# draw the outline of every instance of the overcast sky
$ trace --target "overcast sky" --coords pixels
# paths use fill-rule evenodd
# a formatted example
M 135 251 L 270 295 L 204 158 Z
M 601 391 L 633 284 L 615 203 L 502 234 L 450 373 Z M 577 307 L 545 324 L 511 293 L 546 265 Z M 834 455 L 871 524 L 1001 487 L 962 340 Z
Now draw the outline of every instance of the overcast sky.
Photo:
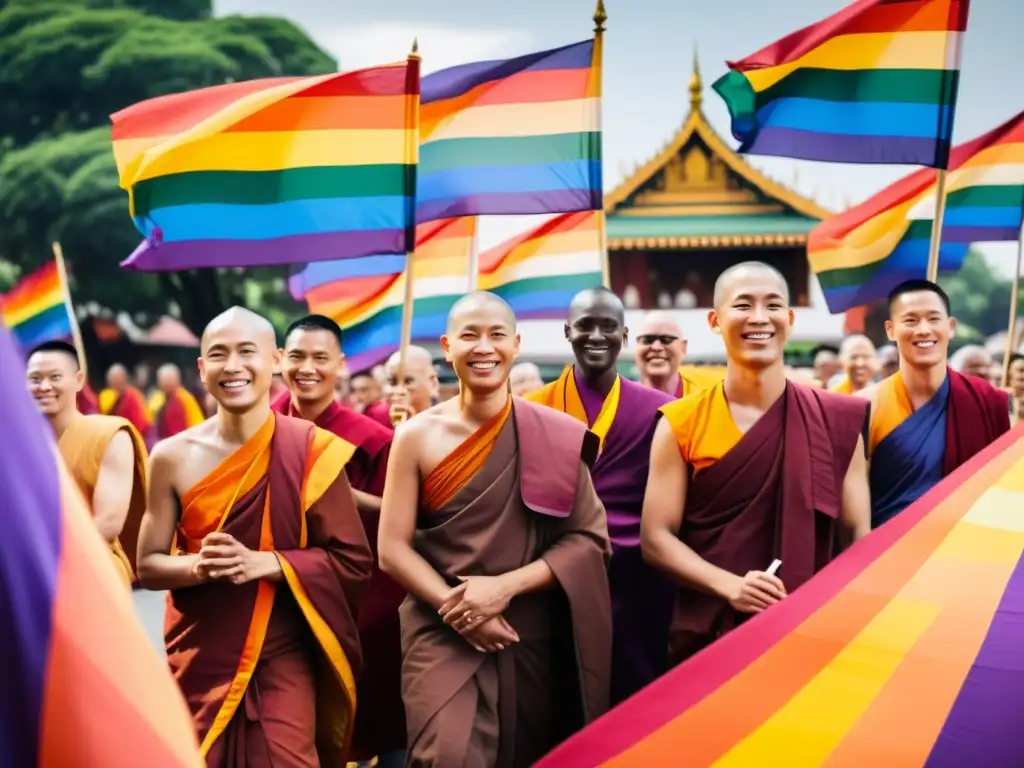
M 634 165 L 653 156 L 681 124 L 688 108 L 688 83 L 695 44 L 699 46 L 699 57 L 706 87 L 725 71 L 724 60 L 741 58 L 788 33 L 828 15 L 847 3 L 841 0 L 605 0 L 609 17 L 605 39 L 603 119 L 606 187 L 613 187 Z M 214 0 L 217 13 L 281 14 L 305 28 L 318 43 L 335 55 L 345 70 L 401 59 L 418 36 L 425 72 L 469 61 L 509 56 L 583 40 L 592 34 L 593 0 L 287 0 Z M 958 143 L 985 132 L 1024 109 L 1024 0 L 974 0 L 963 53 L 962 79 L 954 138 Z M 861 201 L 913 168 L 894 166 L 853 166 L 756 157 L 749 162 L 832 210 Z M 491 217 L 480 226 L 483 248 L 537 221 L 535 217 Z M 714 92 L 705 91 L 705 112 L 719 133 L 731 140 L 726 110 Z M 1015 244 L 986 246 L 985 251 L 1009 274 L 1015 254 Z

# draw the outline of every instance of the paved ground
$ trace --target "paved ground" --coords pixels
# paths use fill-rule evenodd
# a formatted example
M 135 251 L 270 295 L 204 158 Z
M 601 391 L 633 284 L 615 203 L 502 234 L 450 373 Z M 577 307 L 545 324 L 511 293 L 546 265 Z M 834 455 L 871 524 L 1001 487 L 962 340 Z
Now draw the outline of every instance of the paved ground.
M 154 646 L 162 653 L 163 647 L 162 629 L 166 596 L 166 592 L 153 592 L 139 589 L 133 592 L 133 599 L 141 621 L 146 630 L 147 634 Z

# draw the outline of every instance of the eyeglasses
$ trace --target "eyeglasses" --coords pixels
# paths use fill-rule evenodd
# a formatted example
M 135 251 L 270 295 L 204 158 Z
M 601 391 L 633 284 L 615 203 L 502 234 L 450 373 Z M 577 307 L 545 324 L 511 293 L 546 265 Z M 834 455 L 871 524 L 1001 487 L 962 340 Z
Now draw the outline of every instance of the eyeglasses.
M 644 334 L 637 337 L 637 341 L 641 344 L 646 345 L 652 345 L 658 340 L 663 346 L 668 346 L 679 339 L 679 336 L 667 335 Z

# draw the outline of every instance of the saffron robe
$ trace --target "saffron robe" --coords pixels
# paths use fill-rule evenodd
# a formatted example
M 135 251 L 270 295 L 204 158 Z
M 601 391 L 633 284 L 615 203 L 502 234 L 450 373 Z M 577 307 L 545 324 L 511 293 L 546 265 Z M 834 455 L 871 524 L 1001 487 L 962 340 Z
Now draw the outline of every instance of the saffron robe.
M 613 706 L 632 695 L 667 671 L 667 636 L 676 592 L 675 585 L 663 573 L 644 562 L 640 545 L 640 522 L 648 474 L 652 439 L 662 407 L 672 400 L 671 396 L 621 377 L 606 398 L 590 389 L 573 368 L 551 387 L 555 397 L 546 396 L 547 404 L 572 416 L 595 431 L 604 430 L 605 441 L 592 470 L 594 487 L 606 511 L 612 548 L 609 576 L 613 615 L 613 650 L 611 674 L 611 702 Z
M 492 654 L 479 653 L 442 621 L 437 611 L 409 596 L 402 605 L 403 690 L 409 734 L 408 767 L 513 768 L 530 765 L 579 727 L 601 715 L 607 709 L 611 643 L 611 621 L 606 569 L 609 550 L 605 517 L 586 464 L 593 455 L 593 438 L 579 422 L 515 397 L 512 413 L 505 418 L 484 461 L 472 477 L 449 478 L 454 494 L 440 509 L 420 509 L 414 548 L 454 587 L 459 576 L 504 574 L 542 558 L 554 572 L 557 587 L 513 599 L 504 615 L 522 639 L 504 651 Z M 454 453 L 468 470 L 477 465 L 462 454 L 473 448 L 473 436 Z M 445 472 L 447 459 L 435 472 Z
M 160 390 L 156 390 L 150 399 L 149 411 L 153 416 L 153 442 L 171 437 L 205 421 L 206 417 L 195 397 L 185 387 L 178 387 L 169 398 Z
M 675 396 L 678 399 L 712 387 L 724 378 L 724 368 L 705 366 L 680 366 L 678 370 L 679 378 Z
M 947 369 L 946 380 L 932 398 L 915 411 L 899 371 L 878 384 L 868 444 L 871 457 L 869 473 L 872 501 L 872 527 L 877 527 L 898 514 L 932 488 L 942 479 L 1010 429 L 1008 395 L 982 379 Z
M 205 537 L 216 530 L 228 533 L 249 549 L 276 552 L 284 578 L 277 584 L 262 579 L 239 585 L 215 581 L 169 593 L 165 626 L 168 662 L 192 712 L 202 750 L 211 768 L 269 768 L 273 766 L 343 766 L 346 762 L 356 703 L 355 683 L 362 662 L 355 617 L 372 567 L 372 557 L 344 470 L 355 447 L 305 421 L 273 414 L 257 434 L 182 497 L 182 511 L 176 538 L 179 551 L 197 553 Z
M 129 386 L 122 394 L 108 388 L 101 391 L 99 398 L 99 406 L 101 414 L 117 416 L 128 420 L 140 434 L 146 435 L 151 425 L 150 414 L 143 394 L 137 389 Z
M 358 510 L 374 559 L 374 567 L 358 617 L 358 626 L 363 656 L 362 674 L 357 683 L 358 705 L 352 747 L 352 759 L 360 760 L 391 751 L 403 749 L 406 741 L 405 716 L 401 695 L 401 654 L 398 609 L 407 592 L 377 566 L 377 547 L 379 512 Z M 388 460 L 393 432 L 372 420 L 333 401 L 313 423 L 356 447 L 345 468 L 351 488 L 379 497 L 383 495 Z M 297 417 L 289 392 L 284 392 L 271 406 L 275 412 Z
M 662 409 L 692 470 L 679 538 L 705 560 L 738 576 L 752 570 L 766 570 L 776 557 L 783 562 L 778 574 L 791 594 L 832 559 L 835 549 L 836 522 L 840 514 L 843 482 L 858 441 L 867 425 L 869 402 L 787 382 L 784 393 L 744 435 L 732 419 L 724 393 L 724 382 L 694 396 L 673 402 Z M 721 598 L 684 586 L 679 591 L 669 637 L 669 657 L 674 664 L 684 660 L 738 625 L 750 615 L 737 612 Z
M 146 509 L 147 479 L 147 454 L 143 438 L 127 420 L 118 417 L 99 415 L 77 417 L 61 436 L 58 445 L 59 452 L 82 493 L 91 512 L 93 498 L 104 454 L 110 442 L 117 433 L 123 430 L 130 434 L 135 452 L 135 461 L 132 493 L 128 513 L 119 536 L 111 545 L 112 555 L 118 570 L 129 585 L 134 581 L 139 528 Z

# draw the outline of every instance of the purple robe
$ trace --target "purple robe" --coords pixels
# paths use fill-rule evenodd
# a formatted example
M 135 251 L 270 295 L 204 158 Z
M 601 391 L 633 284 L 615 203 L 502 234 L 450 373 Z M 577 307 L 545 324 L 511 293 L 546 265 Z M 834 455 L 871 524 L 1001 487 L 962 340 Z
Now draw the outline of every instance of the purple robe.
M 609 568 L 609 580 L 613 610 L 613 642 L 611 699 L 613 706 L 629 697 L 668 670 L 667 641 L 676 592 L 674 584 L 661 573 L 644 562 L 640 547 L 640 521 L 648 473 L 652 439 L 662 406 L 674 399 L 669 395 L 620 377 L 620 397 L 615 419 L 605 439 L 604 449 L 593 466 L 592 473 L 595 489 L 606 510 L 613 552 Z M 600 412 L 605 397 L 589 388 L 576 370 L 576 384 L 591 427 Z

